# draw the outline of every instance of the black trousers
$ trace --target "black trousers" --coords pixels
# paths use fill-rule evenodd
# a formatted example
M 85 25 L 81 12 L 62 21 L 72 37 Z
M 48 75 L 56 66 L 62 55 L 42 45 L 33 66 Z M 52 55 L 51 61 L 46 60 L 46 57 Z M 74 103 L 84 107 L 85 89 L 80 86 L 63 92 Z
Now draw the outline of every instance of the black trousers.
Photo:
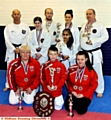
M 77 98 L 73 95 L 72 94 L 73 105 L 72 110 L 76 110 L 78 114 L 85 114 L 87 111 L 89 104 L 90 106 L 91 100 L 90 99 L 85 97 L 81 98 Z M 71 97 L 68 95 L 72 93 L 68 93 L 68 94 L 65 101 L 65 107 L 68 112 L 69 110 L 69 98 Z

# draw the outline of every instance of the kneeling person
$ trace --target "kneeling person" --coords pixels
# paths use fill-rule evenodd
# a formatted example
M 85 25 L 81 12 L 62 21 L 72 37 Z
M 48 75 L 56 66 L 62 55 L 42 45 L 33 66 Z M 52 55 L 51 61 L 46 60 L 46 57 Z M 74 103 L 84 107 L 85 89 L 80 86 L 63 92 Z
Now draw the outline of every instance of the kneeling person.
M 75 65 L 71 66 L 68 70 L 68 75 L 67 86 L 69 93 L 66 98 L 65 105 L 66 110 L 69 111 L 70 111 L 69 108 L 69 103 L 71 99 L 72 98 L 73 106 L 72 105 L 72 110 L 76 110 L 78 114 L 84 114 L 86 113 L 89 106 L 92 100 L 94 92 L 96 89 L 98 85 L 98 78 L 97 74 L 93 68 L 90 62 L 89 58 L 88 53 L 87 53 L 84 51 L 79 51 L 76 56 L 77 64 L 78 65 Z M 73 96 L 71 97 L 69 96 Z
M 19 99 L 20 92 L 20 90 L 22 95 L 23 93 L 23 98 L 24 102 L 28 104 L 32 104 L 34 100 L 34 97 L 37 91 L 37 89 L 40 83 L 40 66 L 39 62 L 31 57 L 30 56 L 30 48 L 27 46 L 21 46 L 20 51 L 20 57 L 14 60 L 9 64 L 7 76 L 8 76 L 8 80 L 9 86 L 11 90 L 9 96 L 9 103 L 12 104 L 17 104 L 19 102 L 18 97 Z
M 57 60 L 58 54 L 58 49 L 55 47 L 50 47 L 48 51 L 48 55 L 50 60 L 46 62 L 42 65 L 42 75 L 41 82 L 43 89 L 43 91 L 47 92 L 52 95 L 55 99 L 54 100 L 54 106 L 56 110 L 58 110 L 62 109 L 63 104 L 64 102 L 62 94 L 62 87 L 63 87 L 67 77 L 66 70 L 66 69 L 63 63 L 62 63 Z

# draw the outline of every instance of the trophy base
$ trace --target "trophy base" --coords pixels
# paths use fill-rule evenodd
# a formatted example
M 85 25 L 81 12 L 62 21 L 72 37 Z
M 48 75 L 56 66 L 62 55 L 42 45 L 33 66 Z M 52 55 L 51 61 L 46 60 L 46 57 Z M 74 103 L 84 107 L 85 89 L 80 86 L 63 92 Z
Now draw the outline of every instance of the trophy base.
M 63 60 L 60 60 L 61 63 Z
M 20 111 L 24 110 L 23 109 L 22 105 L 21 107 L 20 105 L 17 110 Z
M 51 86 L 50 89 L 51 90 L 55 90 L 55 86 Z
M 90 42 L 90 40 L 86 41 L 86 44 L 89 44 Z
M 68 116 L 73 117 L 75 115 L 72 113 L 68 113 Z
M 41 48 L 36 49 L 37 52 L 40 52 L 41 50 Z

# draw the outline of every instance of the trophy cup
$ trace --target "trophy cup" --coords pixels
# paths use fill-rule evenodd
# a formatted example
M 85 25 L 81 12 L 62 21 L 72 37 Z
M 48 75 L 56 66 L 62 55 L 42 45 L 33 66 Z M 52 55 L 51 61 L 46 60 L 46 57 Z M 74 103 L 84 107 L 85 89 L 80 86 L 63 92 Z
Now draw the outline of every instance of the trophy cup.
M 69 111 L 68 116 L 73 117 L 74 115 L 73 111 L 72 110 L 73 102 L 72 98 L 72 94 L 69 94 L 70 98 L 69 99 Z
M 60 62 L 62 62 L 64 58 L 62 51 L 63 42 L 62 44 L 61 41 L 58 45 L 60 51 L 61 57 L 60 58 Z
M 60 39 L 59 41 L 60 29 L 61 23 L 57 23 L 57 28 L 56 41 L 58 41 L 59 43 Z
M 49 31 L 50 23 L 46 22 L 46 28 L 49 33 Z
M 51 79 L 52 85 L 50 88 L 50 90 L 54 90 L 55 89 L 54 82 L 54 71 L 56 71 L 55 68 L 49 68 L 50 72 Z
M 18 109 L 19 111 L 23 110 L 22 101 L 23 98 L 22 97 L 21 91 L 23 90 L 19 89 L 19 99 L 18 97 L 19 103 Z
M 86 42 L 86 44 L 89 44 L 91 40 L 90 39 L 91 31 L 92 25 L 90 24 L 88 25 L 87 38 L 88 38 Z

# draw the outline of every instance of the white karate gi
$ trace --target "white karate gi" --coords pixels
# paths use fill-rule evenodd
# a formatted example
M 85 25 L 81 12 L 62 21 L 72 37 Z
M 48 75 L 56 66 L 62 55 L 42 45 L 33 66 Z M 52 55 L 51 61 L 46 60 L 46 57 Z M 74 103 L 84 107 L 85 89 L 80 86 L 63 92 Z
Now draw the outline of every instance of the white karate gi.
M 68 48 L 66 44 L 62 41 L 58 43 L 57 43 L 56 47 L 58 48 L 58 52 L 60 52 L 60 44 L 62 44 L 62 52 L 63 56 L 67 56 L 68 54 L 69 58 L 66 60 L 61 62 L 65 65 L 65 66 L 68 71 L 68 68 L 72 65 L 76 64 L 76 54 L 78 51 L 75 46 L 75 44 L 73 44 L 71 50 Z M 60 60 L 60 56 L 58 59 Z
M 42 28 L 48 32 L 50 36 L 51 40 L 51 45 L 55 45 L 56 43 L 55 38 L 56 40 L 57 29 L 57 25 L 53 20 L 51 23 L 49 28 L 47 28 L 46 23 L 46 21 L 43 21 Z
M 81 44 L 81 48 L 85 50 L 91 50 L 101 47 L 102 44 L 107 41 L 109 36 L 108 37 L 108 33 L 105 27 L 100 23 L 96 21 L 96 23 L 95 21 L 92 25 L 90 36 L 90 39 L 92 43 L 92 45 L 90 45 L 86 44 L 86 42 L 88 39 L 88 37 L 84 37 L 83 33 L 84 34 L 86 34 L 85 31 L 86 24 L 82 24 L 84 25 L 82 26 L 80 34 L 82 35 L 80 35 L 81 39 L 80 37 Z M 103 59 L 101 49 L 97 50 L 92 52 L 93 56 L 93 66 L 98 75 L 98 86 L 96 90 L 97 93 L 103 93 L 104 91 L 104 82 L 102 70 L 102 65 Z M 91 54 L 92 53 L 88 52 L 90 57 L 91 63 L 92 61 Z
M 72 22 L 72 27 L 70 29 L 72 33 L 74 41 L 75 46 L 74 44 L 75 48 L 76 50 L 77 48 L 77 52 L 78 51 L 80 44 L 80 36 L 79 29 L 75 26 L 74 26 Z M 63 24 L 60 28 L 60 34 L 59 39 L 62 40 L 63 40 L 62 35 L 62 33 L 65 28 L 65 24 Z
M 32 104 L 34 100 L 34 97 L 38 91 L 38 89 L 34 89 L 31 93 L 32 94 L 27 94 L 26 91 L 23 91 L 20 93 L 25 95 L 23 97 L 22 95 L 23 101 L 27 104 Z M 9 103 L 13 105 L 20 103 L 19 102 L 19 96 L 15 95 L 15 92 L 12 90 L 11 89 L 9 96 Z
M 41 41 L 40 43 L 41 51 L 39 52 L 42 56 L 40 57 L 38 61 L 39 61 L 41 65 L 48 60 L 48 56 L 47 53 L 48 55 L 48 50 L 50 46 L 51 42 L 50 36 L 49 35 L 47 31 L 44 30 L 43 29 L 40 37 L 40 41 L 41 39 L 44 39 L 42 44 Z M 38 53 L 36 50 L 39 46 L 38 44 L 36 32 L 36 29 L 35 29 L 31 31 L 29 36 L 28 39 L 28 46 L 30 47 L 31 51 L 31 56 L 34 58 L 37 56 L 34 54 Z
M 6 26 L 4 30 L 4 34 L 6 47 L 6 53 L 5 60 L 7 63 L 7 69 L 9 64 L 14 58 L 15 60 L 15 51 L 14 53 L 15 48 L 12 44 L 12 43 L 18 45 L 18 44 L 25 45 L 26 43 L 27 37 L 30 31 L 29 27 L 25 24 L 22 22 L 19 24 L 17 24 L 11 23 Z M 5 84 L 6 88 L 9 88 L 7 80 Z

